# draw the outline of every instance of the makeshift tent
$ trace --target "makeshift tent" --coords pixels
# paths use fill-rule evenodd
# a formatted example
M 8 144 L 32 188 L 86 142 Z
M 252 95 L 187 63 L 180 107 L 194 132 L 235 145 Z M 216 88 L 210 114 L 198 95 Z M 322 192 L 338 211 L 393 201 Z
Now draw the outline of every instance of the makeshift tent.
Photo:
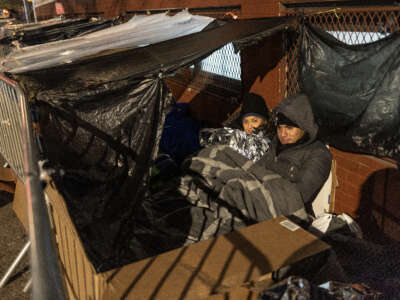
M 315 27 L 307 26 L 303 28 L 299 70 L 301 89 L 308 94 L 318 123 L 320 127 L 320 137 L 329 144 L 344 151 L 370 154 L 381 157 L 389 157 L 399 161 L 400 157 L 400 58 L 399 54 L 400 40 L 400 34 L 396 33 L 376 42 L 359 45 L 347 45 L 337 40 L 328 33 Z
M 83 37 L 30 47 L 13 52 L 2 63 L 3 71 L 18 81 L 28 94 L 33 110 L 38 113 L 43 151 L 44 166 L 50 172 L 58 190 L 63 196 L 85 247 L 86 251 L 97 271 L 104 271 L 140 258 L 157 254 L 147 249 L 160 251 L 180 247 L 185 232 L 174 232 L 171 222 L 191 223 L 191 216 L 183 209 L 177 212 L 172 220 L 164 217 L 181 205 L 179 197 L 163 211 L 157 211 L 154 217 L 163 217 L 167 226 L 154 228 L 152 222 L 144 212 L 143 204 L 148 197 L 150 169 L 156 156 L 163 123 L 172 97 L 162 79 L 180 68 L 196 63 L 227 43 L 234 42 L 237 49 L 256 43 L 266 37 L 283 30 L 295 22 L 293 18 L 278 18 L 222 22 L 203 17 L 194 17 L 186 14 L 184 21 L 175 25 L 183 30 L 172 38 L 168 35 L 165 41 L 162 35 L 150 45 L 146 35 L 144 40 L 136 40 L 134 44 L 119 44 L 117 48 L 110 42 L 114 37 L 112 33 L 103 35 L 101 31 L 96 32 L 97 38 L 89 41 Z M 193 33 L 193 23 L 201 19 L 207 21 Z M 74 56 L 85 43 L 86 49 L 80 53 L 88 56 Z M 49 53 L 53 54 L 52 64 L 48 64 Z M 162 16 L 163 22 L 172 17 Z M 184 30 L 185 26 L 192 27 L 190 31 Z M 99 46 L 94 50 L 92 42 Z M 133 24 L 122 24 L 123 28 Z M 138 18 L 140 24 L 144 19 Z
M 110 29 L 71 39 L 14 50 L 2 63 L 2 70 L 18 81 L 28 94 L 34 111 L 38 112 L 45 165 L 51 172 L 58 191 L 63 195 L 89 257 L 98 272 L 107 270 L 164 250 L 181 246 L 186 233 L 173 229 L 177 219 L 181 224 L 190 224 L 192 220 L 182 196 L 175 197 L 172 205 L 164 207 L 154 202 L 150 203 L 154 211 L 153 218 L 164 218 L 164 228 L 154 226 L 143 205 L 148 199 L 150 169 L 156 157 L 163 124 L 172 96 L 164 84 L 163 78 L 204 58 L 227 43 L 233 42 L 237 50 L 255 44 L 270 35 L 286 29 L 296 22 L 293 18 L 276 18 L 222 22 L 181 12 L 180 19 L 166 36 L 162 30 L 171 17 L 165 15 L 149 17 L 152 22 L 144 22 L 144 16 Z M 332 71 L 371 49 L 380 50 L 395 48 L 396 36 L 368 46 L 348 47 L 326 37 L 323 44 L 318 45 L 312 30 L 304 32 L 300 76 L 302 88 L 310 95 L 315 113 L 321 128 L 321 136 L 334 146 L 349 151 L 360 151 L 397 158 L 397 152 L 390 143 L 382 144 L 376 135 L 363 131 L 360 139 L 354 139 L 356 131 L 368 127 L 360 121 L 372 119 L 374 97 L 360 91 L 358 98 L 348 96 L 356 94 L 355 87 L 363 87 L 365 83 L 361 80 L 348 86 L 346 74 L 355 74 L 353 70 L 359 70 L 361 74 L 371 74 L 375 64 L 353 69 L 351 64 L 338 74 Z M 395 141 L 398 131 L 398 112 L 394 109 L 390 115 L 391 123 L 385 127 L 385 138 L 389 141 L 388 132 Z M 132 28 L 136 32 L 129 43 L 114 44 L 113 42 Z M 153 32 L 152 38 L 137 39 L 138 32 L 142 38 L 143 27 Z M 397 132 L 390 131 L 391 124 L 397 125 Z M 367 118 L 360 118 L 362 112 L 368 112 Z M 384 105 L 382 110 L 385 114 L 390 105 Z M 175 219 L 166 218 L 173 211 Z M 350 92 L 340 87 L 354 88 Z M 365 136 L 374 137 L 371 143 Z M 390 64 L 383 64 L 390 72 Z M 368 75 L 370 86 L 375 87 Z

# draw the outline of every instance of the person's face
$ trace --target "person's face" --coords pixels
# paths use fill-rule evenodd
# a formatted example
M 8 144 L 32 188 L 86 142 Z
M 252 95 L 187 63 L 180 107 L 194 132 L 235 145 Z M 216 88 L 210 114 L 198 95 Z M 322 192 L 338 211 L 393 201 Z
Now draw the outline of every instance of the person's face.
M 248 116 L 243 119 L 242 124 L 244 131 L 248 134 L 252 133 L 255 128 L 257 128 L 266 122 L 264 119 L 256 116 Z
M 294 127 L 286 125 L 279 125 L 277 129 L 277 133 L 279 140 L 282 144 L 291 144 L 296 143 L 299 139 L 303 137 L 304 133 L 304 131 L 298 127 Z

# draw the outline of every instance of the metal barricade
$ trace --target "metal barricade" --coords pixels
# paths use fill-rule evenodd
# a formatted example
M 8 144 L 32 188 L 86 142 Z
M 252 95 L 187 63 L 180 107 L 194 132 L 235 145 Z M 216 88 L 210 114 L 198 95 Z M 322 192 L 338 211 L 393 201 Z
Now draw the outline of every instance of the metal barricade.
M 18 93 L 10 80 L 3 76 L 0 76 L 0 137 L 0 152 L 22 182 L 24 177 L 23 174 L 23 156 L 22 127 L 22 119 L 20 111 Z
M 20 179 L 24 182 L 27 201 L 27 205 L 29 225 L 29 236 L 31 244 L 31 259 L 32 281 L 33 285 L 32 290 L 32 300 L 42 300 L 65 299 L 65 293 L 60 271 L 58 257 L 55 250 L 54 234 L 51 228 L 43 191 L 40 182 L 37 147 L 34 137 L 33 127 L 28 103 L 24 93 L 17 83 L 0 74 L 0 151 Z

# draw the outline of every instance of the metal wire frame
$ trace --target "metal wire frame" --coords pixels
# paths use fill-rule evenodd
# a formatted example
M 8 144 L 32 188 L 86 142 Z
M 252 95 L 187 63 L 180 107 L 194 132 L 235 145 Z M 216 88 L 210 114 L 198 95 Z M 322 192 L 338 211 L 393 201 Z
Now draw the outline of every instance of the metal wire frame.
M 0 152 L 19 178 L 19 179 L 23 181 L 23 148 L 21 130 L 22 132 L 22 122 L 19 104 L 19 98 L 16 90 L 6 79 L 1 77 L 0 84 Z
M 185 85 L 189 84 L 200 89 L 208 88 L 206 89 L 211 92 L 215 90 L 216 94 L 221 93 L 227 93 L 230 95 L 239 95 L 241 91 L 241 61 L 240 54 L 234 52 L 233 44 L 228 44 L 217 50 L 207 57 L 198 63 L 188 68 L 178 70 L 174 78 L 179 81 L 188 81 Z
M 35 140 L 31 116 L 27 100 L 23 91 L 17 83 L 0 74 L 0 93 L 1 107 L 2 135 L 0 147 L 2 152 L 7 160 L 24 183 L 27 201 L 28 218 L 29 226 L 29 236 L 31 244 L 31 263 L 33 290 L 32 293 L 32 300 L 42 300 L 65 299 L 65 292 L 61 277 L 58 259 L 55 249 L 55 244 L 43 191 L 41 186 L 38 162 L 37 147 Z
M 379 39 L 400 30 L 400 8 L 377 8 L 373 9 L 369 8 L 346 9 L 336 8 L 324 11 L 318 10 L 297 11 L 288 13 L 288 14 L 297 16 L 306 22 L 329 32 L 336 38 L 346 44 L 359 44 L 368 43 Z M 286 90 L 285 97 L 299 92 L 298 75 L 299 77 L 297 60 L 300 43 L 300 37 L 294 37 L 287 34 L 285 39 L 286 59 L 286 66 L 284 80 L 284 89 Z

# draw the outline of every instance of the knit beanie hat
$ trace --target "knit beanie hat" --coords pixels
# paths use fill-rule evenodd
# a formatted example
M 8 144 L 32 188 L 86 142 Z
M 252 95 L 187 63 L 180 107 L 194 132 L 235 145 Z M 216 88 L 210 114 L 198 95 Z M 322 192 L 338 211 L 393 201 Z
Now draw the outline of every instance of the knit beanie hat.
M 243 101 L 243 105 L 241 111 L 241 115 L 240 120 L 243 121 L 243 119 L 249 116 L 256 116 L 261 118 L 265 120 L 268 120 L 269 114 L 269 112 L 263 97 L 253 93 L 249 93 L 244 96 Z

